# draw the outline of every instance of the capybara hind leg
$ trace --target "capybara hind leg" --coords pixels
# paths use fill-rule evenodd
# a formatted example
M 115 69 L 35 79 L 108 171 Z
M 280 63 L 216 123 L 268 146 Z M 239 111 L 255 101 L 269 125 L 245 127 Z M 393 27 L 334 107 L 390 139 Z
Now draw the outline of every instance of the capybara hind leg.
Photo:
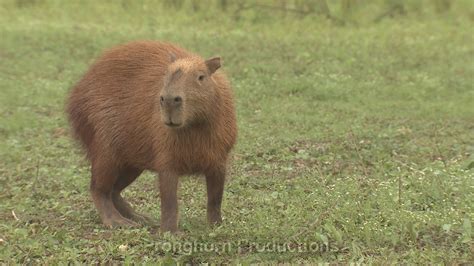
M 210 224 L 218 224 L 222 222 L 221 213 L 221 205 L 223 194 L 225 179 L 225 169 L 217 169 L 206 174 L 207 198 L 207 219 Z
M 178 176 L 174 174 L 170 173 L 161 172 L 159 175 L 159 186 L 161 205 L 161 212 L 160 231 L 165 232 L 176 232 L 178 227 L 178 201 L 177 197 L 178 181 Z
M 91 192 L 94 203 L 98 211 L 104 225 L 110 228 L 115 227 L 122 227 L 137 226 L 138 224 L 133 221 L 122 216 L 113 204 L 112 197 L 113 187 L 117 178 L 117 171 L 112 167 L 102 164 L 99 162 L 93 162 L 92 169 Z
M 119 212 L 125 217 L 141 224 L 146 225 L 157 225 L 157 221 L 150 217 L 150 216 L 136 212 L 124 198 L 119 194 L 115 194 L 115 196 L 113 196 L 113 200 L 114 204 Z
M 138 222 L 142 224 L 148 224 L 152 225 L 156 224 L 156 221 L 146 215 L 140 214 L 134 211 L 128 202 L 121 196 L 121 192 L 134 181 L 140 175 L 142 171 L 138 169 L 134 168 L 128 168 L 121 171 L 114 185 L 112 195 L 112 199 L 114 204 L 116 208 L 121 214 L 123 216 L 134 221 Z

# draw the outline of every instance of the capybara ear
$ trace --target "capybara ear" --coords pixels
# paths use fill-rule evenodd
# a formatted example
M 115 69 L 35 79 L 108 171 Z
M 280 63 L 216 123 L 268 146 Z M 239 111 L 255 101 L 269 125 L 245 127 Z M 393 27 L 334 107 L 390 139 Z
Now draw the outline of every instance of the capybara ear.
M 216 71 L 216 70 L 220 68 L 221 64 L 220 61 L 221 61 L 220 57 L 213 57 L 211 58 L 206 60 L 205 63 L 211 75 L 212 74 Z
M 172 63 L 176 61 L 176 55 L 172 52 L 171 51 L 169 55 L 170 61 Z

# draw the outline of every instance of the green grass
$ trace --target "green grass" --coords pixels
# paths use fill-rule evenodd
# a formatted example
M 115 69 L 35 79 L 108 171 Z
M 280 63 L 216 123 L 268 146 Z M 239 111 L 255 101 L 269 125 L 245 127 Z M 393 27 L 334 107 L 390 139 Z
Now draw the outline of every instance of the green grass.
M 182 11 L 166 11 L 149 1 L 137 6 L 125 1 L 95 4 L 57 1 L 39 1 L 20 7 L 3 0 L 0 8 L 0 263 L 108 262 L 164 261 L 197 262 L 361 262 L 459 263 L 473 261 L 472 222 L 474 218 L 474 82 L 473 6 L 457 7 L 450 14 L 410 16 L 359 25 L 338 26 L 313 16 L 258 19 L 250 13 L 238 21 L 216 11 L 195 15 Z M 155 228 L 107 230 L 101 224 L 88 193 L 89 166 L 68 134 L 68 127 L 63 110 L 67 92 L 102 49 L 135 39 L 155 39 L 175 42 L 204 56 L 221 55 L 235 90 L 240 131 L 223 203 L 224 224 L 211 229 L 205 223 L 205 188 L 201 178 L 183 178 L 180 189 L 180 235 L 159 234 Z M 146 173 L 124 193 L 138 210 L 159 218 L 160 207 L 152 173 Z

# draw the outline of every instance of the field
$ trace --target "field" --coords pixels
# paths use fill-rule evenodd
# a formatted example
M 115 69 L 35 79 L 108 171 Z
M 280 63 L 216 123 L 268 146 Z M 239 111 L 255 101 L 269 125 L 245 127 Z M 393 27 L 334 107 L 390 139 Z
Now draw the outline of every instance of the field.
M 471 1 L 459 1 L 446 13 L 426 12 L 384 17 L 375 21 L 357 18 L 365 9 L 357 9 L 345 25 L 320 16 L 284 14 L 277 10 L 247 10 L 229 14 L 215 10 L 193 12 L 184 8 L 178 10 L 150 1 L 11 1 L 0 1 L 0 263 L 117 262 L 266 262 L 465 263 L 473 261 L 472 225 L 474 214 L 474 9 Z M 239 133 L 223 203 L 224 224 L 215 228 L 207 227 L 205 219 L 205 184 L 200 177 L 183 177 L 180 187 L 180 234 L 160 234 L 155 227 L 110 230 L 102 226 L 89 194 L 89 164 L 70 136 L 64 112 L 64 101 L 69 90 L 98 55 L 107 47 L 137 39 L 168 40 L 207 57 L 220 54 L 234 89 L 238 114 Z M 159 218 L 160 206 L 153 173 L 146 173 L 125 192 L 125 196 L 140 211 Z M 378 16 L 368 12 L 364 18 Z

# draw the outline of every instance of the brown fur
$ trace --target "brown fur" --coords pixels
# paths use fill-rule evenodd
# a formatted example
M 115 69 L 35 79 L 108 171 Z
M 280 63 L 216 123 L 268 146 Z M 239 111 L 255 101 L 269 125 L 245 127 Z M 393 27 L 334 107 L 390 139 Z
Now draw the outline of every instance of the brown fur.
M 144 169 L 158 172 L 161 203 L 161 231 L 176 231 L 178 214 L 177 209 L 177 195 L 178 177 L 183 175 L 202 174 L 206 176 L 208 195 L 208 219 L 211 224 L 221 222 L 220 208 L 224 183 L 227 158 L 236 140 L 237 131 L 232 91 L 224 74 L 219 69 L 220 61 L 217 57 L 206 61 L 200 57 L 171 44 L 149 41 L 129 43 L 112 49 L 104 53 L 90 68 L 84 76 L 72 89 L 67 105 L 67 111 L 74 134 L 83 146 L 92 165 L 91 192 L 96 207 L 104 224 L 110 226 L 136 225 L 136 222 L 149 221 L 147 217 L 134 212 L 128 203 L 121 197 L 120 192 L 137 178 Z M 174 127 L 165 125 L 176 121 L 180 126 Z

